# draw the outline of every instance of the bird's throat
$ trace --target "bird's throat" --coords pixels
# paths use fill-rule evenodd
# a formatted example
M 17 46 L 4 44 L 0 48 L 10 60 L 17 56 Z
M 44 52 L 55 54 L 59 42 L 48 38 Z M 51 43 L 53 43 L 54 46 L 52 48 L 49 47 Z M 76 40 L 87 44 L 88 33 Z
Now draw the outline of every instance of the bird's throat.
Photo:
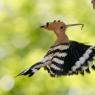
M 56 44 L 65 43 L 69 43 L 69 39 L 65 33 L 61 33 L 58 35 L 57 36 Z

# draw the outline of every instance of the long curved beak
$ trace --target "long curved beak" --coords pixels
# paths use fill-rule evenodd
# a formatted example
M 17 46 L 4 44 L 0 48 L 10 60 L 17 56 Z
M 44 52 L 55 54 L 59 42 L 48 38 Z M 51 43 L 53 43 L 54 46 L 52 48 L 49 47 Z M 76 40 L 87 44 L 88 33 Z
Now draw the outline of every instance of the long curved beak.
M 67 27 L 66 28 L 73 26 L 81 26 L 81 31 L 83 29 L 84 25 L 85 24 L 69 24 L 65 26 Z M 46 28 L 48 26 L 46 25 L 42 25 L 44 26 L 40 26 L 40 28 Z
M 68 27 L 66 28 L 73 26 L 81 26 L 81 31 L 83 29 L 84 25 L 85 24 L 69 24 L 65 26 Z

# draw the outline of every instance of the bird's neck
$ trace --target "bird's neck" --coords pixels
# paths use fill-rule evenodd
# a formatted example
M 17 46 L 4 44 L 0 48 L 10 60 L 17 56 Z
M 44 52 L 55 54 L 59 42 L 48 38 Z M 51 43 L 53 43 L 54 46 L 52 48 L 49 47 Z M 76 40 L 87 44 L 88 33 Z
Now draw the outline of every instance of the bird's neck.
M 56 34 L 57 38 L 55 45 L 56 44 L 65 43 L 69 43 L 69 39 L 67 35 L 63 32 L 59 34 Z

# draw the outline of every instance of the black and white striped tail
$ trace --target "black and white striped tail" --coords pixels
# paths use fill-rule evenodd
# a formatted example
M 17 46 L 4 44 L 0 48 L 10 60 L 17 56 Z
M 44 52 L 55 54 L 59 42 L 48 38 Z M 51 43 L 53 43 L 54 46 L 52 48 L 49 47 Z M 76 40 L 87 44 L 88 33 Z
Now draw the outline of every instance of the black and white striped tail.
M 42 64 L 43 63 L 39 62 L 33 65 L 29 68 L 23 71 L 19 74 L 16 76 L 19 76 L 24 75 L 24 76 L 28 75 L 30 77 L 34 75 L 42 66 Z

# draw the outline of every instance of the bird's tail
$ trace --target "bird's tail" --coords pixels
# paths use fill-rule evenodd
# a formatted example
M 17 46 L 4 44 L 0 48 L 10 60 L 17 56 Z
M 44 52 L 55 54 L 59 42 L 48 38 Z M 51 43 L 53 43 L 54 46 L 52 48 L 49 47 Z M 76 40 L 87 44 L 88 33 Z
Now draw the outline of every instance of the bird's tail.
M 36 73 L 42 66 L 42 62 L 39 62 L 33 65 L 29 68 L 23 71 L 19 74 L 16 76 L 27 75 L 30 77 Z

